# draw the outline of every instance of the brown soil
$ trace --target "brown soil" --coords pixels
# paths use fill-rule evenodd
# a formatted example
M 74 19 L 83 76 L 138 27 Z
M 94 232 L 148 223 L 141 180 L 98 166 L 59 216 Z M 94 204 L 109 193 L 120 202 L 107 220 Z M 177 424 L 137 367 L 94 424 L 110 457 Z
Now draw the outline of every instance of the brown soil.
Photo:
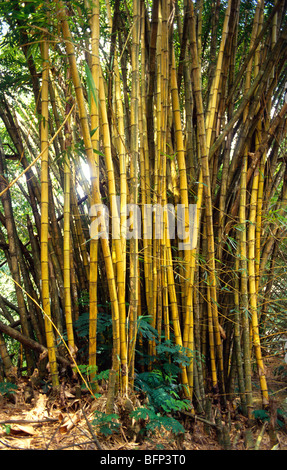
M 270 424 L 256 419 L 251 425 L 241 413 L 233 407 L 227 412 L 221 413 L 221 422 L 227 431 L 229 446 L 223 444 L 216 428 L 214 418 L 211 426 L 207 427 L 203 416 L 195 417 L 182 414 L 179 418 L 185 429 L 185 434 L 177 438 L 169 432 L 161 432 L 151 436 L 140 437 L 139 429 L 134 426 L 127 417 L 126 401 L 118 400 L 115 405 L 115 411 L 120 417 L 121 425 L 117 433 L 107 436 L 97 433 L 95 426 L 91 426 L 95 410 L 105 412 L 106 398 L 106 390 L 100 390 L 101 394 L 100 398 L 92 399 L 90 394 L 82 394 L 79 399 L 74 390 L 67 385 L 63 387 L 60 396 L 54 398 L 28 386 L 26 379 L 22 379 L 17 382 L 18 390 L 10 397 L 0 395 L 0 450 L 86 450 L 99 449 L 111 451 L 121 450 L 125 451 L 140 450 L 146 451 L 155 450 L 220 450 L 224 449 L 237 450 L 245 450 L 252 449 L 257 445 L 260 450 L 287 450 L 287 420 L 281 419 L 279 427 L 277 420 L 273 434 Z M 287 368 L 281 359 L 271 358 L 266 360 L 266 371 L 271 401 L 275 408 L 284 409 L 287 417 Z M 255 400 L 255 408 L 260 409 L 260 392 Z M 218 409 L 213 408 L 214 417 L 218 414 Z M 260 433 L 264 434 L 260 442 Z M 134 406 L 139 406 L 135 399 Z

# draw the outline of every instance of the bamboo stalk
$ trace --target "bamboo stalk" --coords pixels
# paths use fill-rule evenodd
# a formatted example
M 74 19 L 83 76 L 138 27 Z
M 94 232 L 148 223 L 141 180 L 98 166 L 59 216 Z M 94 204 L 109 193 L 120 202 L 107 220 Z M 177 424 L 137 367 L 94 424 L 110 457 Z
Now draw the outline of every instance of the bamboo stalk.
M 70 222 L 71 202 L 71 198 L 70 194 L 71 190 L 71 177 L 69 155 L 71 144 L 71 134 L 68 121 L 65 127 L 65 144 L 66 150 L 64 164 L 64 239 L 63 244 L 64 264 L 63 268 L 64 278 L 65 306 L 65 315 L 68 343 L 71 354 L 74 356 L 76 352 L 75 348 L 72 313 L 71 292 L 71 229 Z M 67 100 L 67 115 L 70 109 L 70 104 Z
M 87 111 L 85 105 L 83 92 L 76 61 L 74 48 L 63 3 L 59 1 L 57 2 L 58 12 L 58 16 L 60 21 L 68 58 L 78 106 L 79 116 L 86 154 L 90 166 L 92 169 L 95 162 Z M 120 358 L 120 343 L 119 320 L 119 306 L 111 252 L 107 238 L 101 236 L 101 244 L 106 270 L 111 304 L 113 323 L 113 359 L 112 366 L 119 374 Z M 94 196 L 97 204 L 101 204 L 101 198 L 96 185 L 92 185 L 95 192 Z M 104 219 L 102 216 L 101 220 L 104 226 Z M 106 233 L 106 227 L 103 226 L 104 233 Z
M 131 147 L 130 170 L 130 203 L 136 206 L 138 202 L 138 180 L 137 176 L 138 168 L 138 149 L 139 117 L 139 102 L 138 98 L 139 94 L 139 50 L 140 28 L 140 4 L 139 0 L 133 0 L 133 17 L 132 36 L 131 59 L 131 64 L 132 68 L 131 73 L 131 127 Z M 136 233 L 130 240 L 130 291 L 129 314 L 129 349 L 128 351 L 129 357 L 128 361 L 133 375 L 134 368 L 134 349 L 132 346 L 137 334 L 137 319 L 139 299 L 138 258 L 138 237 Z M 132 221 L 132 228 L 135 229 L 137 223 L 135 210 L 133 210 Z M 132 382 L 134 377 L 131 375 Z
M 217 283 L 215 267 L 215 255 L 214 240 L 213 221 L 212 206 L 208 154 L 209 147 L 206 136 L 203 108 L 203 102 L 202 98 L 200 73 L 198 63 L 198 55 L 196 42 L 195 25 L 195 19 L 192 2 L 189 2 L 191 15 L 191 24 L 190 33 L 191 49 L 193 60 L 193 65 L 192 72 L 194 91 L 197 109 L 198 129 L 201 157 L 202 182 L 204 183 L 205 209 L 205 216 L 207 232 L 208 262 L 208 269 L 210 292 L 210 300 L 212 304 L 213 325 L 219 366 L 220 384 L 224 394 L 224 389 L 222 345 L 219 327 L 217 297 Z M 218 385 L 214 383 L 215 388 Z
M 49 157 L 48 150 L 48 92 L 49 70 L 49 58 L 48 54 L 49 48 L 48 42 L 44 39 L 42 47 L 43 68 L 42 77 L 42 87 L 41 98 L 42 106 L 41 111 L 42 115 L 41 124 L 41 150 L 42 154 L 41 167 L 41 269 L 42 291 L 42 297 L 43 309 L 45 313 L 45 325 L 46 337 L 51 376 L 52 380 L 53 388 L 57 389 L 59 386 L 59 381 L 57 365 L 55 344 L 51 320 L 49 281 L 49 256 L 48 252 L 49 224 L 49 218 L 48 213 L 49 207 L 48 184 L 48 161 Z
M 257 308 L 258 310 L 255 271 L 255 227 L 256 217 L 257 199 L 259 179 L 259 170 L 258 167 L 255 171 L 254 176 L 251 195 L 249 221 L 250 221 L 248 233 L 248 265 L 249 287 L 250 308 L 252 328 L 252 335 L 259 376 L 263 405 L 265 406 L 269 403 L 268 390 L 265 373 L 261 350 L 259 331 Z
M 90 19 L 91 35 L 91 72 L 95 90 L 91 97 L 91 142 L 94 153 L 94 163 L 90 164 L 91 172 L 92 206 L 97 204 L 97 195 L 99 192 L 99 176 L 100 172 L 99 167 L 99 81 L 100 66 L 99 61 L 99 8 L 99 2 L 97 1 L 92 4 L 92 14 Z M 89 298 L 90 305 L 89 312 L 89 365 L 93 368 L 91 375 L 92 382 L 94 382 L 95 369 L 97 365 L 97 336 L 98 298 L 97 292 L 98 268 L 98 240 L 96 236 L 91 238 L 90 243 Z M 93 215 L 90 222 L 93 223 Z

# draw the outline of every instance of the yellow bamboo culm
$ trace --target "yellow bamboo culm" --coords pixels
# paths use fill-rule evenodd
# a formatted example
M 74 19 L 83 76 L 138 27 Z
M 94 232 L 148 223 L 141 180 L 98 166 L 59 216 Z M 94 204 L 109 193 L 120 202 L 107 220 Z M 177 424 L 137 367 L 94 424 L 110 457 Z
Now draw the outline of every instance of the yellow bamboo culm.
M 207 237 L 208 271 L 208 286 L 210 297 L 211 307 L 213 322 L 208 324 L 212 330 L 210 334 L 213 338 L 213 333 L 217 352 L 218 364 L 218 373 L 220 376 L 220 384 L 224 394 L 224 380 L 223 351 L 219 324 L 217 300 L 217 279 L 215 265 L 215 256 L 212 201 L 211 196 L 211 187 L 209 169 L 209 149 L 211 134 L 210 132 L 207 140 L 201 85 L 201 72 L 199 68 L 199 64 L 196 35 L 195 13 L 192 2 L 189 2 L 191 14 L 191 25 L 190 32 L 191 50 L 193 59 L 192 70 L 192 74 L 195 98 L 196 102 L 198 123 L 198 136 L 201 159 L 201 165 L 200 180 L 204 185 L 203 189 L 205 200 L 206 233 Z M 217 380 L 217 375 L 214 368 L 213 383 L 214 387 L 218 387 Z M 213 99 L 215 99 L 216 86 L 214 87 L 213 94 Z M 198 211 L 201 209 L 198 206 Z
M 143 72 L 141 75 L 141 85 L 139 97 L 139 130 L 140 142 L 139 146 L 140 166 L 140 175 L 141 197 L 142 207 L 144 208 L 147 204 L 151 204 L 150 185 L 149 154 L 147 134 L 146 109 L 146 84 Z M 143 245 L 144 265 L 145 289 L 148 314 L 151 314 L 152 296 L 152 240 L 146 235 L 151 231 L 150 222 L 150 218 L 143 217 Z M 144 43 L 145 25 L 145 19 L 142 13 L 141 42 Z M 141 48 L 141 63 L 145 64 L 145 48 Z
M 105 159 L 105 163 L 107 171 L 109 194 L 112 220 L 113 234 L 113 247 L 115 279 L 117 291 L 119 314 L 119 330 L 120 352 L 119 356 L 121 364 L 121 369 L 122 389 L 124 394 L 127 394 L 128 389 L 127 346 L 126 319 L 125 286 L 125 274 L 124 253 L 122 249 L 122 241 L 120 231 L 120 216 L 117 203 L 114 167 L 112 155 L 111 138 L 107 113 L 104 80 L 103 75 L 101 70 L 99 78 L 99 99 L 101 114 L 102 133 Z
M 116 145 L 119 157 L 120 181 L 120 196 L 119 213 L 118 215 L 117 204 L 114 199 L 111 204 L 115 218 L 113 220 L 116 224 L 120 223 L 115 230 L 116 236 L 114 240 L 115 257 L 117 288 L 119 305 L 120 325 L 120 340 L 122 384 L 122 390 L 124 394 L 128 394 L 128 385 L 129 381 L 127 321 L 126 302 L 126 254 L 127 250 L 126 235 L 126 210 L 128 198 L 127 175 L 127 157 L 128 151 L 125 140 L 124 116 L 121 92 L 120 73 L 118 62 L 117 51 L 115 50 L 113 64 L 113 68 L 115 104 L 115 115 L 113 115 L 113 126 Z M 106 109 L 105 100 L 104 88 L 101 88 L 101 101 L 102 119 L 105 130 L 104 135 L 109 139 L 109 127 Z M 110 164 L 107 163 L 107 169 L 110 181 L 114 183 L 114 175 L 111 180 L 113 174 L 112 163 L 111 147 L 106 139 L 105 151 L 106 157 Z M 106 0 L 107 15 L 110 29 L 112 29 L 112 17 L 110 4 L 109 0 Z M 114 186 L 111 186 L 110 194 L 115 194 Z M 103 83 L 101 78 L 101 85 Z
M 248 161 L 247 150 L 245 149 L 242 165 L 240 185 L 240 195 L 239 218 L 240 225 L 242 229 L 240 232 L 239 242 L 240 264 L 241 275 L 240 296 L 241 321 L 242 327 L 243 350 L 245 381 L 246 401 L 248 417 L 251 417 L 252 407 L 253 402 L 252 395 L 252 383 L 251 360 L 249 342 L 249 324 L 248 311 L 249 307 L 248 294 L 248 276 L 247 253 L 247 229 L 246 218 L 247 220 L 246 211 L 246 193 L 247 159 Z
M 140 4 L 139 0 L 133 0 L 133 17 L 132 40 L 131 59 L 132 69 L 131 74 L 132 78 L 131 91 L 131 146 L 130 169 L 130 203 L 136 207 L 138 200 L 138 183 L 137 178 L 139 155 L 138 137 L 139 133 L 139 102 L 138 98 L 139 94 L 139 49 L 140 27 Z M 138 237 L 136 236 L 131 238 L 130 243 L 130 294 L 129 317 L 128 326 L 129 324 L 128 350 L 131 378 L 131 383 L 133 383 L 134 377 L 134 348 L 132 347 L 137 334 L 137 319 L 139 302 L 138 253 Z M 135 209 L 133 209 L 132 220 L 132 224 L 131 228 L 134 230 L 137 223 Z
M 269 402 L 267 382 L 266 380 L 260 342 L 258 319 L 258 298 L 259 276 L 260 250 L 261 220 L 262 175 L 259 173 L 263 168 L 262 164 L 266 155 L 262 154 L 260 167 L 257 166 L 254 172 L 251 192 L 250 203 L 248 235 L 248 252 L 246 252 L 248 260 L 245 264 L 248 270 L 249 302 L 251 317 L 249 336 L 250 336 L 250 343 L 253 344 L 258 369 L 263 405 L 266 406 Z M 256 35 L 258 35 L 262 26 L 263 12 L 263 1 L 259 0 L 256 7 L 253 26 L 251 44 L 255 41 Z M 259 70 L 260 52 L 257 47 L 255 54 L 254 61 L 254 75 L 256 76 Z M 252 62 L 250 61 L 248 65 L 246 79 L 245 90 L 249 89 L 251 78 Z M 261 138 L 261 125 L 260 123 L 255 131 L 255 144 L 258 148 Z M 244 115 L 244 120 L 248 119 L 248 110 L 246 109 Z M 247 163 L 247 155 L 245 157 Z M 246 179 L 246 171 L 244 175 Z M 245 284 L 248 284 L 246 279 Z
M 264 406 L 268 405 L 269 401 L 268 389 L 265 374 L 264 366 L 261 349 L 258 319 L 258 298 L 259 276 L 260 250 L 261 222 L 261 211 L 262 189 L 261 181 L 263 176 L 259 171 L 263 169 L 262 164 L 264 162 L 265 154 L 262 154 L 260 166 L 257 166 L 254 172 L 250 202 L 248 238 L 248 261 L 249 291 L 250 305 L 252 332 L 252 338 L 257 364 L 263 404 Z M 255 131 L 255 151 L 259 146 L 261 141 L 262 131 L 262 126 L 260 121 Z M 262 28 L 263 13 L 263 1 L 258 1 L 258 34 Z M 260 56 L 260 51 L 258 46 L 255 53 L 254 66 L 254 74 L 257 75 L 259 70 Z
M 161 113 L 160 128 L 158 134 L 159 140 L 158 145 L 160 152 L 158 160 L 159 164 L 158 175 L 159 173 L 159 186 L 158 201 L 162 208 L 166 208 L 167 200 L 167 136 L 169 109 L 169 54 L 168 31 L 168 22 L 169 2 L 165 0 L 162 4 L 161 41 L 160 47 L 161 51 L 160 57 L 161 63 L 159 68 L 160 74 L 160 101 Z M 170 325 L 169 314 L 168 291 L 167 266 L 167 259 L 168 255 L 167 250 L 170 250 L 170 247 L 167 243 L 168 235 L 168 215 L 167 210 L 163 210 L 163 230 L 162 237 L 160 241 L 160 246 L 161 272 L 161 304 L 162 302 L 161 318 L 157 328 L 160 333 L 164 328 L 166 341 L 170 338 Z
M 91 141 L 94 154 L 94 161 L 90 164 L 91 172 L 91 206 L 96 205 L 97 201 L 97 195 L 99 192 L 99 105 L 98 101 L 99 89 L 99 70 L 100 66 L 99 61 L 99 0 L 93 1 L 92 14 L 90 19 L 91 37 L 91 72 L 94 85 L 94 92 L 96 96 L 91 92 L 91 102 Z M 90 302 L 89 307 L 89 366 L 92 368 L 90 374 L 92 383 L 95 389 L 97 386 L 94 379 L 96 373 L 97 361 L 97 325 L 98 309 L 97 302 L 98 298 L 97 293 L 98 267 L 98 240 L 95 235 L 90 241 L 89 298 Z M 91 223 L 93 223 L 93 214 L 91 214 Z
M 212 140 L 212 134 L 214 130 L 216 110 L 217 110 L 218 99 L 220 79 L 222 74 L 222 67 L 224 52 L 228 30 L 228 26 L 230 14 L 231 4 L 231 0 L 229 0 L 225 15 L 223 27 L 222 36 L 217 62 L 216 71 L 212 85 L 210 94 L 208 111 L 206 121 L 206 135 L 207 149 L 209 150 Z
M 240 226 L 242 227 L 239 239 L 240 246 L 239 250 L 240 256 L 241 283 L 240 288 L 240 299 L 241 319 L 242 329 L 244 368 L 247 412 L 249 419 L 251 416 L 253 404 L 252 389 L 251 351 L 250 350 L 250 335 L 252 330 L 252 326 L 249 321 L 249 316 L 248 273 L 248 268 L 247 237 L 247 181 L 248 159 L 248 148 L 246 145 L 243 156 L 240 183 L 240 194 L 239 217 Z M 259 8 L 257 3 L 254 19 L 250 46 L 251 48 L 256 38 L 258 23 Z M 252 66 L 253 60 L 250 60 L 247 67 L 245 78 L 245 86 L 244 90 L 246 94 L 250 87 L 251 82 Z M 248 118 L 248 105 L 244 111 L 243 117 L 244 123 Z
M 265 406 L 269 404 L 268 390 L 262 356 L 259 331 L 257 307 L 257 298 L 255 270 L 255 249 L 256 213 L 259 177 L 259 169 L 256 168 L 254 175 L 252 190 L 251 195 L 249 219 L 250 223 L 248 233 L 248 265 L 249 287 L 250 309 L 251 314 L 252 334 L 253 343 L 257 364 L 263 404 Z
M 51 321 L 50 299 L 49 292 L 49 255 L 48 250 L 49 228 L 49 218 L 48 173 L 49 164 L 48 139 L 48 93 L 49 71 L 49 46 L 45 37 L 42 44 L 42 57 L 43 63 L 42 80 L 41 103 L 41 111 L 42 115 L 41 122 L 41 150 L 42 154 L 41 165 L 41 267 L 42 295 L 43 309 L 45 313 L 44 319 L 49 362 L 53 388 L 56 389 L 59 387 L 59 379 L 56 358 L 56 350 L 53 329 Z
M 64 282 L 65 304 L 65 315 L 68 343 L 72 356 L 76 353 L 75 349 L 72 314 L 71 295 L 71 245 L 70 222 L 71 194 L 70 196 L 71 178 L 69 155 L 69 150 L 71 143 L 71 136 L 68 125 L 66 125 L 65 139 L 66 149 L 64 164 L 64 240 L 63 244 L 64 258 L 64 266 L 63 270 Z
M 189 238 L 190 233 L 189 216 L 189 206 L 188 199 L 187 180 L 185 160 L 185 155 L 181 123 L 179 100 L 176 75 L 174 49 L 172 55 L 171 80 L 171 94 L 173 113 L 175 128 L 175 134 L 177 154 L 177 159 L 179 171 L 179 179 L 181 203 L 184 208 L 184 233 L 188 235 L 187 245 L 192 242 Z M 180 328 L 180 323 L 178 318 L 173 318 L 174 325 L 176 325 L 175 334 L 175 338 L 176 344 L 183 346 L 185 341 L 185 345 L 192 345 L 193 329 L 192 293 L 191 274 L 191 249 L 184 249 L 184 266 L 187 274 L 185 275 L 184 296 L 187 301 L 185 304 L 185 321 L 183 335 L 183 337 Z M 193 384 L 192 363 L 192 359 L 189 368 L 189 372 L 187 382 L 183 384 L 191 397 L 192 394 Z M 187 372 L 185 368 L 183 378 L 187 377 Z
M 69 60 L 69 64 L 77 101 L 79 117 L 80 121 L 84 144 L 88 162 L 93 174 L 93 168 L 95 164 L 95 155 L 91 139 L 91 133 L 88 116 L 85 104 L 84 95 L 78 70 L 75 53 L 65 9 L 63 2 L 57 1 L 58 14 L 65 43 L 66 50 Z M 101 237 L 101 246 L 106 269 L 107 279 L 111 304 L 113 327 L 113 350 L 112 367 L 117 373 L 119 379 L 120 367 L 120 340 L 119 317 L 119 305 L 113 263 L 109 243 L 106 237 Z M 101 205 L 101 198 L 97 184 L 92 184 L 96 205 Z M 106 230 L 104 217 L 102 217 L 102 231 Z M 92 226 L 90 231 L 93 231 Z

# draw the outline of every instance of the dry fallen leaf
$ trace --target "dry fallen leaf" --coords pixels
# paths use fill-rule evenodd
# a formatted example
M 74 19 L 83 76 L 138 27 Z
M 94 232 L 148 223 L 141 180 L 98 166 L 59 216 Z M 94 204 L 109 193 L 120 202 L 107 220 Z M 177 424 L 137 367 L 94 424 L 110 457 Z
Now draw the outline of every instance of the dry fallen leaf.
M 71 418 L 71 415 L 68 416 L 64 418 L 62 425 L 60 427 L 60 433 L 64 434 L 70 431 L 81 419 L 81 413 L 76 412 Z
M 34 427 L 30 425 L 26 425 L 14 424 L 10 427 L 10 431 L 9 434 L 14 435 L 34 435 L 35 433 Z
M 13 440 L 13 445 L 19 449 L 30 449 L 31 447 L 32 438 L 29 438 L 25 439 L 17 439 Z
M 5 439 L 1 440 L 0 447 L 1 451 L 2 450 L 9 448 L 21 450 L 28 449 L 32 448 L 31 447 L 31 443 L 33 439 L 34 438 L 28 438 L 22 439 L 24 438 L 11 438 L 9 439 Z

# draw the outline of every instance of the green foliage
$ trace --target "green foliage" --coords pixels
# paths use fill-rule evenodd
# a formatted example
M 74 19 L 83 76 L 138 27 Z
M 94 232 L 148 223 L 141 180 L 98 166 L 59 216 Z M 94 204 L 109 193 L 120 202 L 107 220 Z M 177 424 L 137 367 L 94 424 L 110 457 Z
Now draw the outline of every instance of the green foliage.
M 131 417 L 137 421 L 141 420 L 145 421 L 144 429 L 147 433 L 151 434 L 158 430 L 165 429 L 175 434 L 184 433 L 184 428 L 171 414 L 190 408 L 190 401 L 181 397 L 182 393 L 182 387 L 178 379 L 182 366 L 187 366 L 190 362 L 191 358 L 196 355 L 191 351 L 174 344 L 171 340 L 159 341 L 157 331 L 150 325 L 148 317 L 140 317 L 138 328 L 143 338 L 156 343 L 156 353 L 155 357 L 150 357 L 142 355 L 142 358 L 152 362 L 154 369 L 150 371 L 138 373 L 135 378 L 135 389 L 144 394 L 148 401 L 147 407 L 138 408 L 132 412 Z
M 189 408 L 189 401 L 185 399 L 180 399 L 179 391 L 181 387 L 177 382 L 177 376 L 166 375 L 163 371 L 158 370 L 154 370 L 150 372 L 144 372 L 136 376 L 135 386 L 144 392 L 148 399 L 149 405 L 158 412 L 160 411 L 167 413 Z
M 163 428 L 168 431 L 170 431 L 174 434 L 180 434 L 185 432 L 184 427 L 174 418 L 170 416 L 162 415 L 160 413 L 156 413 L 154 409 L 150 407 L 142 407 L 138 408 L 131 413 L 131 417 L 136 420 L 134 421 L 142 420 L 146 421 L 144 429 L 146 430 L 148 434 L 153 434 L 156 430 L 160 431 Z
M 287 426 L 286 425 L 287 417 L 287 413 L 286 411 L 279 408 L 277 410 L 277 423 L 279 427 Z
M 138 326 L 137 324 L 138 329 L 138 333 L 142 335 L 143 339 L 145 339 L 149 341 L 154 339 L 157 338 L 158 334 L 157 330 L 150 325 L 151 320 L 151 316 L 147 315 L 145 316 L 139 316 L 138 321 Z
M 269 421 L 269 414 L 263 409 L 253 410 L 253 414 L 255 418 L 261 421 L 265 421 L 265 420 Z
M 263 422 L 270 422 L 270 417 L 269 413 L 266 410 L 260 409 L 252 411 L 255 418 L 256 419 Z M 287 412 L 284 410 L 279 408 L 276 410 L 277 416 L 277 418 L 276 423 L 279 428 L 285 427 L 285 423 L 287 418 Z
M 110 435 L 115 432 L 119 432 L 118 431 L 120 427 L 120 423 L 117 421 L 120 417 L 116 414 L 105 414 L 105 413 L 98 410 L 97 409 L 94 413 L 94 418 L 92 422 L 92 425 L 98 428 L 98 432 L 105 435 L 106 436 Z
M 173 374 L 180 373 L 180 366 L 188 366 L 191 360 L 202 361 L 205 359 L 196 351 L 192 351 L 188 348 L 183 347 L 174 343 L 172 339 L 168 340 L 159 338 L 158 332 L 150 323 L 151 319 L 150 316 L 140 316 L 138 320 L 138 333 L 143 339 L 145 341 L 149 342 L 154 341 L 156 344 L 156 353 L 154 357 L 151 357 L 143 352 L 144 351 L 137 350 L 138 355 L 140 356 L 139 363 L 147 363 L 151 362 L 154 364 L 156 363 L 158 368 L 163 369 L 166 374 Z
M 85 379 L 90 385 L 104 379 L 104 380 L 108 380 L 109 376 L 109 370 L 105 370 L 98 373 L 98 368 L 97 366 L 80 364 L 79 366 L 78 364 L 78 369 Z M 81 388 L 85 388 L 85 384 L 83 384 Z M 99 395 L 95 394 L 97 395 L 95 396 L 101 396 Z
M 17 385 L 9 382 L 0 382 L 0 396 L 2 396 L 12 394 L 17 390 Z
M 86 312 L 82 314 L 81 314 L 74 324 L 77 335 L 79 338 L 83 338 L 87 336 L 88 336 L 89 330 L 89 314 L 90 313 Z
M 138 373 L 135 378 L 135 388 L 145 394 L 148 400 L 150 410 L 152 410 L 156 413 L 167 413 L 176 412 L 190 407 L 190 402 L 186 399 L 182 399 L 182 386 L 179 379 L 181 372 L 181 367 L 185 367 L 189 365 L 191 360 L 199 360 L 199 356 L 193 351 L 175 344 L 170 340 L 159 340 L 157 331 L 149 324 L 149 317 L 140 317 L 138 325 L 138 329 L 143 338 L 156 343 L 156 353 L 154 357 L 144 356 L 142 353 L 142 360 L 147 361 L 151 361 L 153 367 L 152 371 Z
M 193 352 L 187 348 L 183 348 L 183 347 L 179 345 L 173 344 L 171 340 L 167 340 L 157 344 L 156 351 L 157 349 L 157 355 L 163 363 L 163 367 L 168 366 L 165 363 L 167 358 L 170 358 L 171 362 L 176 365 L 187 366 L 189 365 L 191 356 L 193 356 Z M 178 372 L 180 370 L 177 368 Z
M 2 425 L 2 427 L 4 431 L 7 435 L 9 435 L 11 430 L 11 425 L 7 424 L 8 425 Z
M 112 321 L 111 316 L 109 313 L 110 306 L 108 302 L 105 305 L 98 304 L 97 333 L 97 351 L 99 368 L 105 370 L 111 367 L 109 360 L 112 346 Z M 80 341 L 79 353 L 86 359 L 82 362 L 87 362 L 88 353 L 89 327 L 89 298 L 88 293 L 84 293 L 79 300 L 79 305 L 82 311 L 82 312 L 77 320 L 74 324 L 75 332 L 77 337 Z
M 81 314 L 75 323 L 75 327 L 78 337 L 82 338 L 87 337 L 88 337 L 89 333 L 89 313 L 87 312 L 83 312 L 85 313 Z M 105 311 L 99 311 L 97 321 L 97 331 L 99 335 L 101 335 L 105 333 L 110 329 L 111 323 L 111 319 L 108 315 L 107 316 Z M 102 307 L 100 304 L 98 307 Z
M 273 374 L 276 376 L 280 375 L 283 379 L 283 377 L 286 378 L 287 376 L 287 370 L 286 363 L 284 363 L 278 366 L 274 369 Z

